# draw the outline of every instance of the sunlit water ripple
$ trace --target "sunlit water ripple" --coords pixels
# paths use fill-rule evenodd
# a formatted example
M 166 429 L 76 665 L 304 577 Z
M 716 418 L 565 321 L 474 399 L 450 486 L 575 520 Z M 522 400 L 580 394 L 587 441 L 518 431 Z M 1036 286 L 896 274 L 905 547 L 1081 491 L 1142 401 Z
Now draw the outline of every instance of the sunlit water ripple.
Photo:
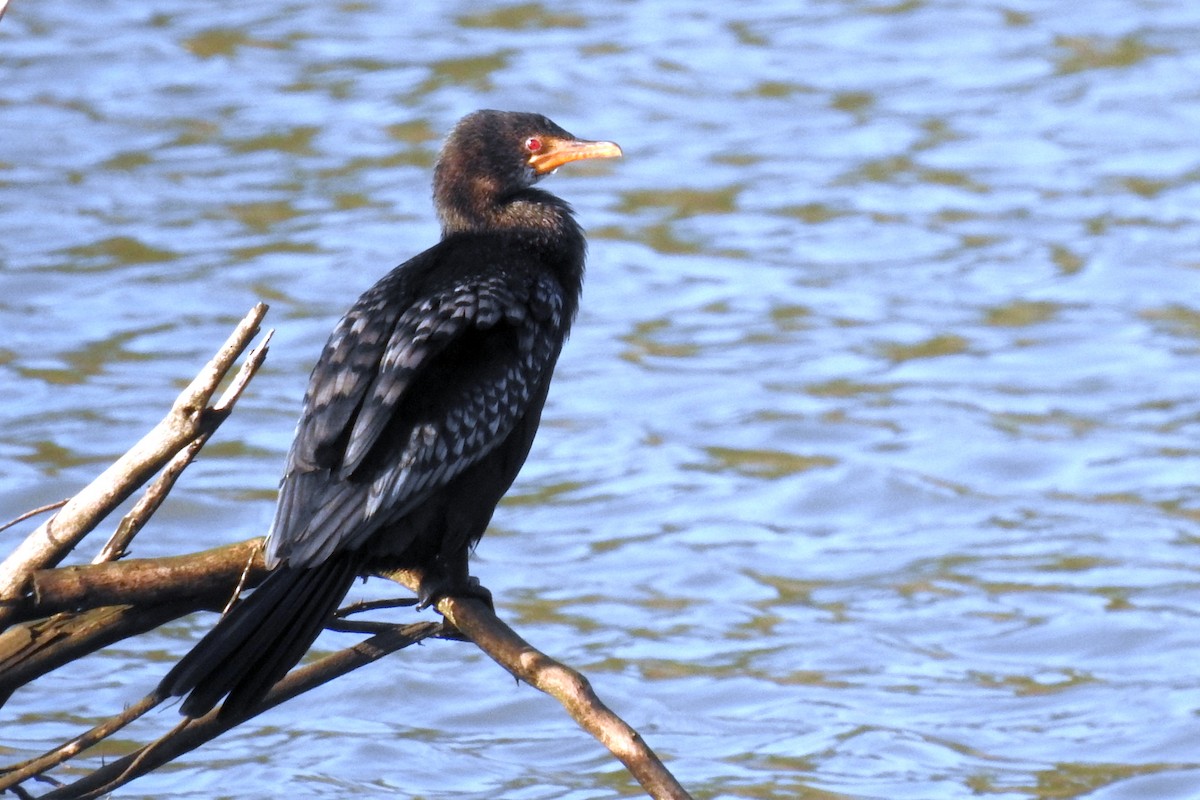
M 586 671 L 604 697 L 643 733 L 697 798 L 1180 798 L 1200 796 L 1196 738 L 1200 417 L 1198 257 L 1200 6 L 1179 2 L 1018 3 L 498 4 L 91 4 L 14 1 L 0 28 L 0 367 L 0 518 L 69 494 L 149 428 L 251 303 L 266 300 L 277 332 L 266 370 L 137 546 L 138 556 L 182 552 L 263 532 L 307 372 L 336 317 L 376 276 L 437 238 L 427 187 L 439 139 L 458 116 L 479 106 L 543 110 L 578 135 L 619 140 L 625 161 L 563 170 L 546 185 L 573 202 L 591 237 L 585 308 L 562 360 L 535 452 L 473 561 L 504 615 L 536 644 Z M 463 645 L 437 643 L 398 655 L 265 716 L 122 791 L 121 797 L 319 797 L 592 798 L 638 795 L 637 786 L 556 706 Z M 20 693 L 5 707 L 3 749 L 12 758 L 49 746 L 142 695 L 212 620 L 198 617 L 110 649 Z M 169 709 L 138 724 L 110 753 L 165 730 L 176 718 Z

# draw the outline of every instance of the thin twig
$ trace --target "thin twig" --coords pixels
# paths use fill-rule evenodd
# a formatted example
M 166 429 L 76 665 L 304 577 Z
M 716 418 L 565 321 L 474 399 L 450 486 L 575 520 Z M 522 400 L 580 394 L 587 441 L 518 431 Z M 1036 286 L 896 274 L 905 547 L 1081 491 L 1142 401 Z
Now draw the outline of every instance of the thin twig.
M 36 570 L 55 566 L 114 508 L 127 498 L 201 432 L 208 402 L 225 375 L 258 332 L 267 307 L 259 302 L 246 316 L 217 353 L 178 397 L 167 416 L 126 453 L 74 497 L 56 514 L 24 540 L 0 565 L 0 627 L 8 623 L 13 613 L 13 605 L 25 592 L 29 576 Z
M 110 718 L 54 749 L 38 757 L 6 767 L 0 775 L 0 792 L 15 786 L 21 782 L 38 775 L 72 758 L 116 732 L 154 708 L 162 702 L 164 698 L 152 694 L 147 696 L 121 713 Z
M 206 431 L 173 457 L 163 471 L 147 489 L 132 509 L 125 515 L 115 531 L 91 562 L 93 565 L 115 561 L 127 555 L 129 545 L 161 505 L 179 477 L 211 437 L 211 431 Z
M 245 361 L 232 381 L 213 406 L 213 411 L 224 412 L 230 412 L 264 362 L 269 350 L 269 344 L 275 333 L 274 329 L 268 329 L 265 334 L 262 341 L 247 354 Z
M 228 614 L 250 581 L 256 567 L 265 570 L 265 550 L 266 538 L 258 540 L 258 544 L 246 559 L 238 580 L 221 611 L 222 616 Z M 258 577 L 255 583 L 263 579 Z
M 10 521 L 0 526 L 0 533 L 32 517 L 45 512 L 61 508 L 71 499 L 66 497 L 65 499 L 27 511 Z
M 382 632 L 394 627 L 395 623 L 389 623 L 380 621 L 339 619 L 335 618 L 326 625 L 327 630 L 346 633 L 375 634 Z
M 398 650 L 436 634 L 442 628 L 439 623 L 426 622 L 407 625 L 391 625 L 387 630 L 353 646 L 337 652 L 292 672 L 276 685 L 261 702 L 245 715 L 222 719 L 217 709 L 201 718 L 187 721 L 160 738 L 125 756 L 104 765 L 76 781 L 42 796 L 46 800 L 85 800 L 103 795 L 203 744 L 241 723 L 281 703 Z
M 396 608 L 405 608 L 417 605 L 418 599 L 405 597 L 403 598 L 389 598 L 370 601 L 364 600 L 349 604 L 339 609 L 334 616 L 338 618 L 345 618 L 358 613 L 369 611 Z
M 125 556 L 132 540 L 162 504 L 182 473 L 192 462 L 219 426 L 229 415 L 251 380 L 257 373 L 267 355 L 269 343 L 274 333 L 273 329 L 267 331 L 262 342 L 248 353 L 246 359 L 231 383 L 211 410 L 203 431 L 185 448 L 175 455 L 133 508 L 124 518 L 112 536 L 93 560 L 93 565 L 116 560 Z

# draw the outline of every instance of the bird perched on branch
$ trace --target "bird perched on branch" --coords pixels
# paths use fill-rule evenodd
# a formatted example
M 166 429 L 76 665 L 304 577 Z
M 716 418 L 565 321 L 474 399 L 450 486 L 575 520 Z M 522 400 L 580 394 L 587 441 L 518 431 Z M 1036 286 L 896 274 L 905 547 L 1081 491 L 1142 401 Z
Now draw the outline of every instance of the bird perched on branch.
M 420 567 L 426 576 L 418 594 L 423 605 L 449 595 L 481 592 L 469 576 L 468 551 L 479 540 L 530 451 L 557 359 L 577 311 L 584 269 L 585 239 L 568 203 L 533 186 L 541 178 L 573 160 L 619 157 L 622 150 L 612 142 L 579 140 L 542 115 L 481 110 L 462 119 L 448 136 L 434 171 L 433 195 L 443 234 L 439 243 L 394 269 L 359 298 L 335 328 L 311 374 L 300 419 L 288 457 L 266 553 L 270 575 L 237 605 L 165 676 L 158 689 L 167 696 L 187 695 L 180 712 L 196 718 L 225 698 L 220 714 L 229 717 L 246 713 L 302 657 L 332 615 L 357 576 L 376 569 Z

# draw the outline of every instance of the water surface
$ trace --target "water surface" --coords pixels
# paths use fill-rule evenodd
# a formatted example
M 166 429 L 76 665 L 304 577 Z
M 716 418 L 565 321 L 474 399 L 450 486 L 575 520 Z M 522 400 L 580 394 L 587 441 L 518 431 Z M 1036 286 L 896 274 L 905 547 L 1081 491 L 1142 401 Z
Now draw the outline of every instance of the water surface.
M 574 203 L 592 244 L 583 311 L 561 364 L 533 456 L 473 561 L 504 615 L 535 644 L 584 670 L 698 798 L 1182 798 L 1200 795 L 1197 757 L 1200 463 L 1200 308 L 1197 210 L 1200 206 L 1200 6 L 1182 2 L 1012 3 L 888 2 L 394 4 L 386 3 L 94 4 L 13 0 L 0 38 L 0 519 L 70 494 L 147 430 L 252 303 L 266 300 L 277 332 L 266 369 L 137 546 L 137 556 L 183 552 L 262 533 L 308 371 L 336 317 L 385 270 L 436 240 L 427 182 L 440 138 L 459 116 L 480 106 L 544 111 L 577 135 L 620 141 L 624 162 L 567 167 L 545 185 Z M 435 643 L 396 656 L 268 714 L 118 793 L 123 797 L 601 798 L 638 795 L 638 786 L 556 706 L 462 644 Z M 200 616 L 110 649 L 18 694 L 5 709 L 0 741 L 10 758 L 48 747 L 140 696 L 211 622 Z M 168 709 L 137 725 L 114 750 L 164 731 L 176 718 Z

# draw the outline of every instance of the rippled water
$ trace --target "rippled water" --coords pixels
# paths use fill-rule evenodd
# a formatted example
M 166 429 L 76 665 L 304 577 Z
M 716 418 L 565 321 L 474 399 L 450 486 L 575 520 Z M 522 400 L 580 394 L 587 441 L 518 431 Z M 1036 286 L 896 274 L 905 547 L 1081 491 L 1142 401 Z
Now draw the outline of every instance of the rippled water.
M 479 106 L 541 110 L 578 135 L 622 142 L 624 162 L 565 169 L 546 185 L 575 203 L 592 243 L 581 321 L 562 361 L 535 453 L 473 561 L 506 616 L 538 646 L 582 668 L 699 798 L 1179 798 L 1200 796 L 1199 724 L 1200 506 L 1200 292 L 1200 150 L 1200 5 L 1184 2 L 872 2 L 441 4 L 340 3 L 138 4 L 12 0 L 0 41 L 0 518 L 67 495 L 141 435 L 254 301 L 268 301 L 277 333 L 267 368 L 138 546 L 138 555 L 179 552 L 262 533 L 308 369 L 337 316 L 376 276 L 437 238 L 427 188 L 439 138 L 460 115 Z M 638 795 L 637 787 L 558 707 L 463 645 L 438 643 L 398 655 L 244 727 L 121 792 L 121 796 L 584 798 Z M 0 739 L 9 758 L 51 744 L 141 695 L 211 620 L 197 618 L 108 650 L 20 694 L 5 708 Z M 166 710 L 129 735 L 144 738 L 175 722 Z

